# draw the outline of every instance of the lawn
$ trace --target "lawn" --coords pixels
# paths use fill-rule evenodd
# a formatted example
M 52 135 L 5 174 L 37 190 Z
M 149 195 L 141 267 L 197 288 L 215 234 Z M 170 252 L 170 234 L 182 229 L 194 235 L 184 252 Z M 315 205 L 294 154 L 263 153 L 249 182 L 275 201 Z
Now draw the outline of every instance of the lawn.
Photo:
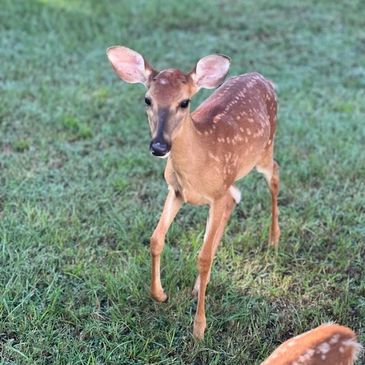
M 0 11 L 0 364 L 244 364 L 259 364 L 281 341 L 324 322 L 335 321 L 353 328 L 365 344 L 365 5 L 363 1 L 257 0 L 172 1 L 144 0 L 126 1 L 68 0 L 2 0 Z M 190 295 L 196 273 L 196 257 L 203 238 L 207 208 L 184 206 L 169 233 L 162 259 L 162 282 L 170 298 L 167 304 L 156 304 L 149 296 L 150 262 L 148 242 L 161 211 L 167 188 L 162 176 L 165 162 L 149 155 L 149 130 L 143 107 L 144 87 L 121 83 L 113 72 L 105 55 L 105 48 L 115 44 L 123 44 L 139 51 L 157 68 L 178 67 L 188 72 L 201 56 L 218 52 L 232 57 L 231 75 L 257 70 L 276 83 L 280 105 L 276 154 L 281 166 L 280 220 L 282 232 L 280 248 L 276 251 L 267 247 L 270 212 L 269 194 L 263 177 L 254 172 L 238 183 L 244 197 L 231 219 L 216 258 L 207 296 L 207 328 L 205 340 L 199 343 L 192 336 L 192 323 L 196 304 Z M 192 105 L 197 105 L 210 92 L 201 92 Z M 365 364 L 364 355 L 358 364 Z

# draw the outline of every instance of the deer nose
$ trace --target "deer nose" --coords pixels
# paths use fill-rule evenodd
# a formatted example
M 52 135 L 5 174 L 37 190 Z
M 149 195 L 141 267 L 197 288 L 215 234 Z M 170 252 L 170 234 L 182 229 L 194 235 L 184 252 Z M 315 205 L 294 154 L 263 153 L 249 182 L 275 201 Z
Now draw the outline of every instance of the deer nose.
M 168 144 L 158 141 L 152 141 L 150 145 L 150 149 L 151 153 L 155 156 L 162 157 L 166 155 L 169 151 L 169 147 Z

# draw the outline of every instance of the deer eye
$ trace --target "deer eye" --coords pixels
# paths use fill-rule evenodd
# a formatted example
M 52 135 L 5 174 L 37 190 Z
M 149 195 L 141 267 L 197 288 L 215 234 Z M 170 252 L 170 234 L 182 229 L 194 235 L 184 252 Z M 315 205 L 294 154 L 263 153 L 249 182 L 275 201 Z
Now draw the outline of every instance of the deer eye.
M 145 97 L 144 101 L 145 101 L 146 106 L 151 106 L 152 102 L 150 98 L 146 97 Z
M 184 101 L 180 102 L 180 107 L 183 108 L 187 108 L 189 105 L 190 101 L 189 99 L 185 99 L 187 100 L 182 100 Z

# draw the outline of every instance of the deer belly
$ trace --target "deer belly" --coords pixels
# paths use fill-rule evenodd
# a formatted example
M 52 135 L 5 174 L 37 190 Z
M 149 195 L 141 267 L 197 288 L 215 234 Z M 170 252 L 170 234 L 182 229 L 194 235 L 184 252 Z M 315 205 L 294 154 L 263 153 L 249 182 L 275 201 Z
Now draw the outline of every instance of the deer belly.
M 201 205 L 208 204 L 209 202 L 209 200 L 199 193 L 193 190 L 189 189 L 182 189 L 181 195 L 182 195 L 184 202 L 194 205 Z
M 236 177 L 236 181 L 248 175 L 260 160 L 267 144 L 268 138 L 264 138 L 254 141 L 250 141 L 251 143 L 249 147 L 244 146 L 239 152 L 240 155 L 238 164 L 238 169 Z
M 238 172 L 235 181 L 239 180 L 249 174 L 253 169 L 256 165 L 256 161 L 250 161 L 250 162 L 241 167 Z
M 185 201 L 191 204 L 196 205 L 201 205 L 208 204 L 224 195 L 225 193 L 234 182 L 234 174 L 225 178 L 221 175 L 212 176 L 211 174 L 207 174 L 202 168 L 201 170 L 201 174 L 198 179 L 189 181 L 190 182 L 186 184 L 182 184 L 182 195 Z

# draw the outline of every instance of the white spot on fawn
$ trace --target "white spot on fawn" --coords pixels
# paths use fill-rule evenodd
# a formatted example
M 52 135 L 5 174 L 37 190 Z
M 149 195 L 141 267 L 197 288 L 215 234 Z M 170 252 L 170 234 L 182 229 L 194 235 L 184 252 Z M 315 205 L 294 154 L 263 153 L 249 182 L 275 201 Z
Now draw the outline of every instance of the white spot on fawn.
M 340 336 L 338 335 L 340 334 L 338 334 L 334 335 L 330 340 L 329 343 L 332 344 L 336 344 L 338 341 Z
M 232 185 L 231 187 L 230 185 L 229 191 L 236 203 L 237 205 L 240 202 L 241 198 L 241 192 L 236 187 Z

